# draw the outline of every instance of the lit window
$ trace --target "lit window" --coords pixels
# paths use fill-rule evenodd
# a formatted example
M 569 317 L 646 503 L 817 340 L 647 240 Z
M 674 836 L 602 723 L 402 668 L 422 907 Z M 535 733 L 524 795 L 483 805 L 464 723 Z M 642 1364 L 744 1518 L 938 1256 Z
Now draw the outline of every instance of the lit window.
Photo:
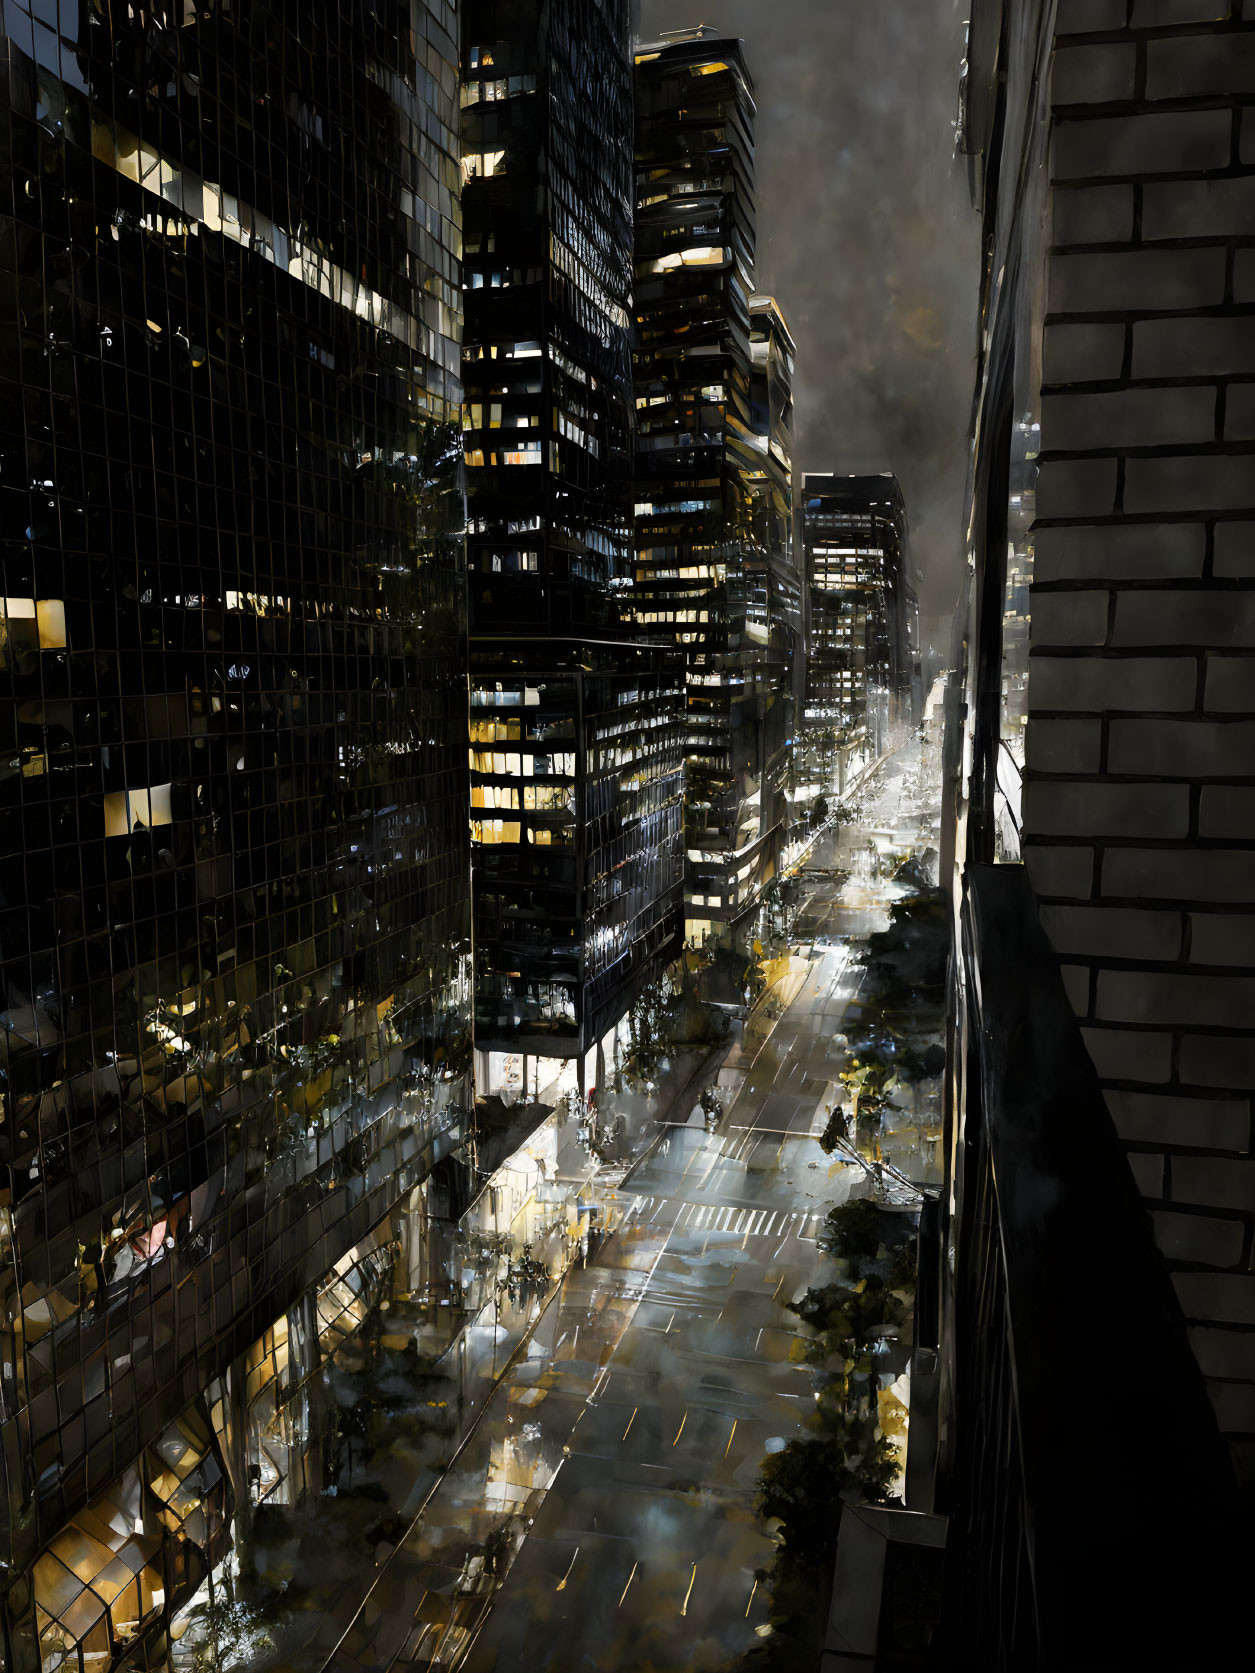
M 127 835 L 137 829 L 171 824 L 171 784 L 147 788 L 131 789 L 123 792 L 106 794 L 104 798 L 105 836 Z

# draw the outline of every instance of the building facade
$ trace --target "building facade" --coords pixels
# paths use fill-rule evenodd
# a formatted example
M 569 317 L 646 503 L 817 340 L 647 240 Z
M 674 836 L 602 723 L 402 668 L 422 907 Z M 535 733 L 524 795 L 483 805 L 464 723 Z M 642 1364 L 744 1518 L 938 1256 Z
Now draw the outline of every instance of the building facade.
M 471 633 L 564 637 L 618 628 L 618 596 L 630 581 L 632 434 L 630 319 L 632 236 L 630 10 L 627 0 L 467 0 L 462 111 L 466 277 L 464 437 L 468 472 Z
M 916 1504 L 950 1518 L 942 1628 L 953 1666 L 1069 1668 L 1082 1641 L 1093 1666 L 1134 1669 L 1233 1664 L 1245 1653 L 1255 1432 L 1251 1005 L 1255 987 L 1251 875 L 1255 812 L 1248 757 L 1254 710 L 1249 599 L 1255 513 L 1252 412 L 1249 79 L 1255 33 L 1248 6 L 1149 0 L 990 0 L 972 8 L 959 137 L 985 233 L 966 598 L 958 616 L 949 709 L 944 875 L 955 905 L 946 1185 L 932 1238 L 921 1239 L 921 1293 L 935 1298 L 936 1334 L 918 1334 L 916 1393 L 935 1379 L 935 1412 L 912 1411 L 912 1450 L 921 1439 Z M 1075 1461 L 1094 1441 L 1094 1401 L 1055 1378 L 1083 1296 L 1096 1286 L 1113 1299 L 1099 1333 L 1106 1363 L 1155 1366 L 1124 1383 L 1099 1519 L 1077 1502 Z
M 806 695 L 802 730 L 803 778 L 817 798 L 839 793 L 849 772 L 882 754 L 898 726 L 911 723 L 919 714 L 918 619 L 903 498 L 896 479 L 889 473 L 876 476 L 806 475 L 802 486 L 799 520 L 807 589 Z
M 576 656 L 560 642 L 495 646 L 488 677 L 478 659 L 472 676 L 470 734 L 472 825 L 476 872 L 476 1034 L 480 1085 L 514 1086 L 536 1096 L 555 1082 L 565 1061 L 573 1064 L 580 1092 L 601 1086 L 614 1068 L 616 1040 L 629 1004 L 680 953 L 683 874 L 683 790 L 682 674 L 678 659 L 666 649 L 628 654 L 617 644 L 585 644 Z
M 776 300 L 756 294 L 750 298 L 751 334 L 751 419 L 758 464 L 751 481 L 755 575 L 746 616 L 766 638 L 766 676 L 763 688 L 758 777 L 761 788 L 764 829 L 770 833 L 771 862 L 778 871 L 793 836 L 794 750 L 804 693 L 804 649 L 801 579 L 796 566 L 793 488 L 795 342 Z
M 299 1389 L 337 1305 L 317 1305 L 371 1261 L 439 1159 L 460 1143 L 470 1106 L 469 848 L 465 824 L 465 574 L 462 542 L 457 17 L 449 0 L 314 12 L 296 24 L 263 7 L 246 23 L 230 7 L 51 7 L 5 6 L 8 135 L 0 210 L 0 413 L 4 458 L 0 694 L 8 745 L 0 790 L 3 1156 L 0 1178 L 0 1586 L 7 1667 L 149 1665 L 175 1612 L 221 1553 L 230 1505 L 240 1517 L 261 1491 L 262 1359 L 279 1353 Z
M 481 1091 L 543 1090 L 563 1071 L 585 1093 L 613 1058 L 612 1036 L 645 983 L 657 980 L 679 947 L 682 904 L 676 868 L 680 843 L 679 658 L 635 641 L 624 619 L 632 572 L 633 409 L 629 312 L 632 284 L 632 99 L 628 0 L 560 0 L 560 4 L 471 0 L 466 9 L 463 94 L 464 202 L 467 247 L 464 436 L 468 478 L 472 705 L 469 737 L 476 886 L 477 1035 Z
M 774 872 L 783 830 L 770 812 L 778 793 L 762 779 L 771 751 L 763 739 L 771 700 L 768 564 L 754 533 L 764 459 L 754 431 L 751 320 L 755 227 L 753 185 L 754 103 L 741 43 L 705 26 L 639 45 L 636 54 L 636 193 L 635 372 L 638 435 L 636 477 L 636 573 L 630 608 L 639 633 L 673 642 L 686 656 L 687 680 L 686 917 L 689 937 L 728 939 L 753 909 Z M 782 374 L 789 347 L 777 331 L 777 374 Z M 778 424 L 787 409 L 781 393 Z

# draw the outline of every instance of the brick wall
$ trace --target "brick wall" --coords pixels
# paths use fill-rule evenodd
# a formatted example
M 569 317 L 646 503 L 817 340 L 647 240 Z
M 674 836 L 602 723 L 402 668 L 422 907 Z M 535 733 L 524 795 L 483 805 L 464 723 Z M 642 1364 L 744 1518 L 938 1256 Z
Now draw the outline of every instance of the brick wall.
M 1083 1031 L 1175 1279 L 1218 1413 L 1248 1481 L 1255 1477 L 1255 1185 L 1251 1100 L 1255 1087 L 1255 0 L 1059 0 L 1053 80 L 1053 238 L 1043 356 L 1042 426 L 1024 811 L 1025 854 Z

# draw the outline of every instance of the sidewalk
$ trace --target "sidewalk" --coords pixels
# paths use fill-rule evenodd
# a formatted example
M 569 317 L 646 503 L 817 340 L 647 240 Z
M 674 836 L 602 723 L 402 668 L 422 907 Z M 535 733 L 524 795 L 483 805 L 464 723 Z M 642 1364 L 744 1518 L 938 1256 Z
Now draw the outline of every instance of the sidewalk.
M 674 1050 L 655 1090 L 603 1094 L 604 1112 L 625 1114 L 628 1155 L 604 1164 L 579 1141 L 577 1120 L 562 1107 L 546 1115 L 491 1175 L 461 1223 L 472 1311 L 449 1307 L 438 1325 L 409 1297 L 391 1302 L 374 1354 L 356 1341 L 327 1371 L 343 1418 L 364 1421 L 347 1441 L 337 1485 L 318 1501 L 317 1522 L 285 1506 L 258 1515 L 253 1533 L 257 1581 L 235 1581 L 239 1605 L 211 1625 L 203 1597 L 181 1617 L 189 1629 L 171 1648 L 175 1673 L 193 1673 L 210 1641 L 264 1635 L 273 1643 L 282 1669 L 313 1669 L 325 1665 L 393 1551 L 421 1527 L 424 1508 L 475 1435 L 492 1395 L 530 1349 L 562 1290 L 563 1280 L 588 1255 L 590 1212 L 596 1210 L 604 1238 L 621 1222 L 625 1179 L 677 1119 L 683 1121 L 729 1047 L 728 1041 Z M 516 1262 L 524 1244 L 548 1272 L 548 1282 L 523 1288 L 498 1284 L 508 1269 L 507 1245 Z M 488 1257 L 476 1260 L 477 1236 Z M 318 1577 L 303 1591 L 299 1576 Z

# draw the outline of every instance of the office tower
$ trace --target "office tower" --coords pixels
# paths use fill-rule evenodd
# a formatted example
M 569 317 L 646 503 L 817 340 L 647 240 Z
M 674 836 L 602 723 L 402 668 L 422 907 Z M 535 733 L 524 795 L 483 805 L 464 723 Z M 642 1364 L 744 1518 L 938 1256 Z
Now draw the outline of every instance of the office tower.
M 747 608 L 747 632 L 763 642 L 765 668 L 761 688 L 758 779 L 761 787 L 763 830 L 770 833 L 770 863 L 777 870 L 787 845 L 791 815 L 787 794 L 792 776 L 794 746 L 804 693 L 804 653 L 801 580 L 796 565 L 792 469 L 794 434 L 793 388 L 796 346 L 778 303 L 771 296 L 755 295 L 750 298 L 751 342 L 751 420 L 758 465 L 750 478 L 753 538 L 748 562 L 753 583 Z
M 883 753 L 896 727 L 918 717 L 917 609 L 911 574 L 905 510 L 897 479 L 887 473 L 876 476 L 806 475 L 800 501 L 800 528 L 808 595 L 808 635 L 803 743 L 807 780 L 825 797 L 842 788 L 848 773 Z
M 4 1660 L 9 1669 L 151 1665 L 170 1620 L 223 1552 L 230 1504 L 240 1526 L 263 1491 L 285 1502 L 321 1486 L 312 1431 L 268 1453 L 259 1440 L 280 1396 L 298 1417 L 320 1360 L 397 1238 L 419 1262 L 423 1181 L 459 1140 L 469 1105 L 469 857 L 465 815 L 465 577 L 462 539 L 456 9 L 447 1 L 284 14 L 268 8 L 16 4 L 4 7 L 8 121 L 0 247 L 4 538 L 0 662 L 6 746 L 0 804 L 3 1106 L 0 1224 L 0 1396 L 5 1515 L 0 1534 Z
M 680 948 L 682 853 L 678 661 L 622 631 L 623 600 L 631 584 L 632 394 L 628 311 L 632 284 L 632 97 L 628 0 L 511 4 L 473 0 L 465 14 L 463 116 L 466 236 L 465 439 L 469 501 L 470 620 L 472 636 L 471 811 L 476 873 L 476 1037 L 481 1091 L 516 1085 L 538 1093 L 563 1078 L 587 1092 L 614 1059 L 614 1037 L 633 999 Z
M 636 506 L 637 572 L 631 607 L 640 632 L 666 636 L 684 651 L 687 665 L 688 751 L 686 794 L 686 925 L 690 937 L 730 940 L 757 902 L 774 869 L 780 833 L 764 821 L 761 734 L 769 686 L 761 564 L 755 559 L 753 486 L 762 460 L 753 435 L 750 304 L 755 236 L 752 86 L 740 43 L 704 26 L 637 47 L 635 370 L 638 431 Z

